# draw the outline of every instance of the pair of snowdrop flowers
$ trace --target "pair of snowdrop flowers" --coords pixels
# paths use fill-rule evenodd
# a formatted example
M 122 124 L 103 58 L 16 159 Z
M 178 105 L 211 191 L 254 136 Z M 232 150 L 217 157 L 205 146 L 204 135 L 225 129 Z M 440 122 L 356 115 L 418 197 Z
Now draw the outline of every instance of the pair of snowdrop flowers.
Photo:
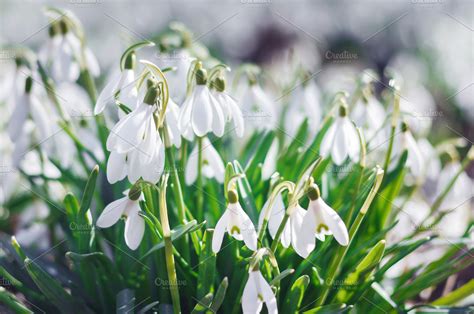
M 298 203 L 291 205 L 286 211 L 281 194 L 277 194 L 275 201 L 272 205 L 271 212 L 268 222 L 268 226 L 271 237 L 275 238 L 278 230 L 284 218 L 285 212 L 289 217 L 281 235 L 281 243 L 283 247 L 287 248 L 291 245 L 297 254 L 305 259 L 314 249 L 316 244 L 315 239 L 324 241 L 326 236 L 333 235 L 339 244 L 345 246 L 349 244 L 349 238 L 347 229 L 344 223 L 335 210 L 330 207 L 320 196 L 320 192 L 317 185 L 313 184 L 309 188 L 307 194 L 310 200 L 307 210 L 303 209 Z M 263 207 L 259 219 L 259 228 L 263 226 L 264 217 L 270 205 L 270 200 L 268 200 Z
M 196 84 L 192 92 L 186 99 L 182 106 L 179 118 L 179 128 L 184 138 L 190 141 L 194 140 L 194 136 L 202 137 L 211 132 L 218 137 L 223 137 L 226 122 L 233 122 L 235 131 L 238 137 L 242 137 L 244 130 L 244 123 L 242 113 L 239 107 L 234 99 L 225 93 L 225 82 L 222 77 L 218 77 L 214 80 L 209 82 L 207 72 L 198 61 L 194 70 L 196 72 L 195 77 Z M 216 89 L 211 92 L 207 84 L 209 83 Z
M 98 61 L 90 49 L 84 45 L 71 28 L 72 24 L 68 22 L 66 18 L 52 24 L 49 30 L 49 38 L 41 48 L 39 54 L 40 61 L 44 64 L 50 66 L 53 79 L 58 82 L 68 81 L 73 82 L 79 78 L 81 70 L 87 68 L 94 77 L 100 75 L 100 69 Z
M 127 176 L 130 182 L 135 183 L 138 179 L 142 178 L 146 181 L 154 183 L 158 182 L 164 170 L 165 156 L 165 148 L 159 133 L 156 119 L 157 103 L 160 90 L 156 85 L 150 84 L 142 102 L 138 105 L 136 109 L 121 118 L 111 130 L 106 145 L 107 149 L 111 152 L 107 164 L 107 178 L 110 183 L 114 183 L 123 179 Z

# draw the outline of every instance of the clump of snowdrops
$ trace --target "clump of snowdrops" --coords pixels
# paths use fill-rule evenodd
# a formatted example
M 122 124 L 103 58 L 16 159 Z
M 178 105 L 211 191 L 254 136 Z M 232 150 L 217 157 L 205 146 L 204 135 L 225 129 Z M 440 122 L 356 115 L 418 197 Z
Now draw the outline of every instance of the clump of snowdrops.
M 269 313 L 401 312 L 423 308 L 450 308 L 472 293 L 473 281 L 453 287 L 439 297 L 429 297 L 431 291 L 472 264 L 472 216 L 458 237 L 447 240 L 436 226 L 454 222 L 445 218 L 470 197 L 466 192 L 472 183 L 463 171 L 474 157 L 474 150 L 458 139 L 441 139 L 435 147 L 415 132 L 418 121 L 408 112 L 400 111 L 400 88 L 394 79 L 379 93 L 374 93 L 374 72 L 366 71 L 354 80 L 353 90 L 324 96 L 306 69 L 296 65 L 288 86 L 275 85 L 258 66 L 247 64 L 230 67 L 211 56 L 206 47 L 195 41 L 190 31 L 176 22 L 152 41 L 139 42 L 126 49 L 110 75 L 101 75 L 99 65 L 88 45 L 80 23 L 70 12 L 48 8 L 49 36 L 37 54 L 26 47 L 5 47 L 14 57 L 2 82 L 10 91 L 3 99 L 2 154 L 4 169 L 1 191 L 3 228 L 17 237 L 2 235 L 0 263 L 2 308 L 24 314 L 37 311 L 74 313 L 187 312 L 258 313 L 265 307 Z M 419 265 L 403 263 L 423 249 L 439 250 L 436 241 L 443 242 L 441 253 Z M 419 222 L 399 227 L 401 212 L 417 215 Z M 412 201 L 423 199 L 428 209 L 423 212 Z M 277 100 L 269 95 L 282 94 Z

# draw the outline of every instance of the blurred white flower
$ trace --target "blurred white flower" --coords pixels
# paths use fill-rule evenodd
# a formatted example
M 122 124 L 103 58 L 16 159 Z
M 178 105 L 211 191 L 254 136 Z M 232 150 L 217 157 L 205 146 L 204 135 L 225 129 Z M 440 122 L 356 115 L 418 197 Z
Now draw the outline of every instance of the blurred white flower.
M 178 126 L 179 125 L 179 121 L 180 107 L 170 98 L 167 105 L 166 118 L 166 124 L 167 131 L 171 145 L 174 145 L 178 149 L 181 145 L 181 133 Z
M 145 229 L 145 223 L 143 218 L 139 215 L 140 209 L 139 201 L 143 199 L 143 194 L 133 188 L 129 191 L 125 191 L 126 196 L 115 201 L 107 205 L 97 220 L 96 225 L 101 228 L 107 228 L 113 226 L 123 215 L 126 219 L 125 226 L 125 241 L 128 247 L 133 250 L 137 249 L 143 237 Z
M 194 58 L 190 56 L 189 52 L 184 49 L 180 49 L 165 53 L 160 53 L 157 57 L 157 65 L 162 68 L 172 67 L 176 69 L 174 71 L 170 71 L 165 74 L 169 84 L 170 88 L 170 97 L 180 102 L 178 103 L 182 102 L 186 93 L 186 84 L 188 71 Z
M 353 162 L 357 162 L 359 160 L 360 148 L 360 140 L 356 128 L 347 115 L 347 106 L 341 105 L 339 109 L 339 114 L 334 121 L 325 134 L 322 141 L 320 150 L 321 156 L 326 157 L 331 155 L 333 162 L 337 165 L 342 165 L 348 156 Z
M 196 85 L 191 93 L 182 106 L 179 119 L 179 127 L 184 138 L 190 140 L 194 139 L 194 135 L 201 137 L 212 131 L 216 136 L 220 137 L 224 135 L 225 117 L 221 107 L 206 85 L 207 81 L 207 72 L 203 69 L 198 69 L 196 73 Z
M 463 170 L 459 176 L 439 207 L 443 210 L 454 210 L 460 206 L 464 204 L 470 205 L 468 201 L 472 198 L 473 194 L 473 183 L 471 179 Z M 447 163 L 444 167 L 439 174 L 436 190 L 436 196 L 439 196 L 441 194 L 451 181 L 461 169 L 461 165 L 459 161 L 452 160 Z
M 224 177 L 225 169 L 224 164 L 219 154 L 215 149 L 212 144 L 207 137 L 202 139 L 202 146 L 201 150 L 202 158 L 202 175 L 208 178 L 214 178 L 220 183 L 224 183 Z M 187 185 L 191 185 L 196 181 L 198 173 L 199 145 L 195 145 L 193 149 L 188 158 L 185 171 L 185 181 Z
M 116 99 L 127 106 L 132 110 L 136 109 L 138 92 L 135 83 L 135 75 L 134 71 L 135 63 L 135 54 L 131 52 L 127 57 L 123 71 L 121 73 L 113 75 L 100 94 L 95 105 L 94 112 L 95 115 L 100 114 L 105 109 L 106 105 L 112 103 Z M 119 115 L 123 113 L 119 110 Z
M 293 92 L 292 90 L 292 95 L 285 118 L 285 129 L 288 133 L 288 136 L 293 137 L 295 136 L 304 119 L 308 118 L 308 126 L 310 137 L 311 138 L 315 135 L 320 125 L 322 113 L 321 102 L 321 93 L 318 87 L 314 81 L 310 80 L 299 84 Z
M 277 303 L 276 298 L 269 284 L 265 279 L 259 270 L 250 270 L 249 277 L 244 289 L 242 296 L 242 309 L 244 314 L 256 313 L 260 313 L 265 302 L 267 309 L 269 314 L 277 314 L 278 312 Z
M 267 180 L 274 174 L 276 170 L 277 160 L 278 154 L 279 144 L 277 139 L 274 139 L 269 149 L 262 165 L 262 178 L 263 180 Z
M 238 196 L 236 191 L 232 190 L 228 192 L 228 204 L 225 211 L 216 224 L 212 241 L 212 250 L 216 253 L 220 251 L 224 235 L 226 232 L 237 240 L 239 241 L 243 241 L 248 248 L 253 251 L 257 249 L 257 235 L 253 224 L 249 217 L 242 208 L 238 201 Z
M 276 127 L 277 119 L 277 115 L 275 105 L 271 99 L 256 82 L 249 82 L 244 88 L 240 101 L 242 108 L 242 113 L 249 131 L 267 129 L 273 129 Z
M 351 112 L 351 116 L 357 126 L 359 126 L 363 128 L 365 132 L 365 136 L 368 140 L 372 138 L 382 127 L 386 118 L 386 114 L 384 108 L 376 98 L 372 94 L 367 99 L 363 97 L 357 101 L 354 107 Z M 378 141 L 372 141 L 370 143 L 380 142 Z M 383 134 L 380 131 L 379 134 Z
M 312 252 L 315 247 L 315 235 L 318 240 L 324 241 L 326 235 L 334 235 L 334 237 L 339 244 L 345 246 L 349 244 L 349 237 L 347 229 L 344 223 L 335 210 L 328 206 L 320 196 L 319 188 L 314 184 L 310 189 L 308 193 L 310 200 L 307 210 L 302 223 L 300 235 L 297 239 L 300 242 L 296 244 L 299 249 L 298 254 L 305 258 Z
M 403 122 L 401 126 L 401 133 L 399 137 L 399 142 L 394 144 L 394 155 L 399 157 L 405 150 L 408 151 L 406 166 L 410 171 L 410 172 L 416 180 L 420 180 L 422 175 L 423 163 L 423 159 L 420 151 L 418 147 L 417 143 L 412 134 L 407 124 Z
M 120 119 L 111 131 L 107 140 L 107 148 L 111 153 L 107 165 L 107 176 L 110 183 L 113 183 L 123 179 L 127 175 L 130 182 L 134 183 L 140 178 L 153 183 L 157 183 L 163 172 L 165 159 L 164 154 L 164 145 L 158 132 L 154 119 L 155 103 L 158 93 L 157 87 L 150 87 L 148 90 L 143 102 L 133 111 Z

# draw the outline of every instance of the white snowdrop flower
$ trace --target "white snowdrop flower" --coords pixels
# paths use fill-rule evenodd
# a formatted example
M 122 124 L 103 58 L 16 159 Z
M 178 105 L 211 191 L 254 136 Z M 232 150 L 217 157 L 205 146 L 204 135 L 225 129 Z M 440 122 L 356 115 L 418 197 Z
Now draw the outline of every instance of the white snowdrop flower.
M 228 204 L 224 213 L 216 224 L 212 241 L 212 250 L 216 253 L 220 251 L 224 235 L 226 232 L 237 240 L 239 241 L 243 241 L 248 248 L 253 251 L 257 249 L 257 234 L 253 224 L 249 217 L 242 208 L 238 200 L 238 193 L 234 190 L 230 190 L 228 193 Z
M 248 280 L 244 288 L 242 296 L 242 310 L 244 314 L 259 313 L 261 312 L 264 302 L 266 306 L 269 314 L 277 314 L 278 312 L 277 303 L 276 298 L 269 284 L 265 279 L 259 270 L 252 270 L 250 271 Z
M 32 91 L 33 81 L 31 77 L 28 77 L 25 83 L 25 92 L 17 96 L 14 106 L 15 107 L 9 121 L 8 130 L 8 134 L 13 142 L 17 142 L 22 134 L 23 127 L 30 116 L 36 127 L 37 140 L 41 143 L 43 147 L 47 148 L 51 144 L 46 140 L 52 136 L 52 125 L 48 115 L 43 105 Z
M 356 125 L 361 127 L 365 130 L 365 134 L 367 139 L 371 139 L 382 127 L 386 118 L 386 114 L 384 109 L 381 103 L 372 95 L 367 97 L 363 96 L 357 101 L 352 110 L 350 115 Z
M 279 147 L 278 140 L 274 139 L 269 149 L 262 165 L 262 178 L 263 180 L 267 180 L 275 173 L 278 155 L 279 150 L 278 152 Z
M 289 219 L 284 228 L 280 240 L 283 247 L 288 248 L 291 244 L 294 249 L 299 255 L 303 256 L 305 252 L 304 247 L 300 247 L 300 242 L 298 238 L 300 237 L 301 228 L 306 211 L 298 204 L 289 210 Z M 268 227 L 271 237 L 274 238 L 285 215 L 285 206 L 281 194 L 278 194 L 271 209 L 271 214 L 268 221 Z M 259 220 L 259 229 L 262 227 L 265 213 L 269 204 L 269 200 L 267 200 L 260 213 Z
M 455 209 L 465 204 L 469 206 L 469 202 L 466 201 L 473 197 L 473 186 L 472 181 L 467 174 L 463 171 L 459 176 L 450 190 L 444 199 L 442 203 L 440 208 L 443 210 L 448 210 Z M 459 161 L 455 160 L 450 160 L 444 167 L 439 174 L 436 190 L 436 196 L 438 196 L 443 192 L 446 187 L 461 169 L 461 165 Z
M 155 104 L 159 90 L 154 86 L 149 88 L 142 103 L 133 111 L 129 114 L 121 118 L 111 131 L 106 144 L 108 150 L 111 151 L 107 165 L 107 176 L 110 183 L 113 183 L 123 179 L 127 175 L 130 182 L 134 183 L 140 178 L 153 183 L 157 183 L 164 169 L 164 145 L 158 133 L 154 118 L 154 112 L 156 108 Z
M 292 96 L 285 117 L 285 129 L 288 133 L 289 136 L 294 137 L 302 123 L 307 117 L 308 121 L 308 128 L 311 135 L 315 135 L 318 129 L 322 114 L 321 109 L 321 94 L 318 87 L 314 81 L 310 80 L 299 84 L 293 92 L 292 90 Z
M 318 240 L 324 241 L 326 235 L 334 235 L 335 239 L 340 245 L 347 246 L 349 243 L 349 237 L 347 229 L 344 223 L 335 210 L 328 206 L 320 196 L 319 188 L 315 185 L 314 185 L 309 188 L 308 195 L 310 199 L 307 211 L 303 219 L 300 236 L 297 238 L 299 242 L 297 246 L 300 250 L 298 254 L 305 258 L 312 252 L 315 247 L 315 235 Z
M 183 97 L 186 93 L 186 84 L 188 71 L 194 59 L 189 53 L 186 49 L 178 49 L 172 51 L 168 53 L 160 53 L 157 58 L 158 58 L 157 65 L 161 68 L 165 68 L 170 67 L 175 68 L 175 71 L 171 71 L 166 73 L 166 77 L 168 81 L 170 88 L 171 97 L 176 100 L 180 103 L 183 101 Z
M 326 157 L 331 156 L 334 163 L 337 165 L 342 165 L 348 156 L 353 162 L 357 162 L 359 160 L 360 148 L 360 143 L 358 134 L 356 128 L 347 115 L 347 108 L 344 104 L 339 107 L 339 114 L 333 123 L 329 128 L 323 138 L 320 151 L 321 156 Z
M 167 123 L 165 125 L 167 129 L 167 133 L 169 137 L 170 144 L 178 148 L 181 146 L 181 133 L 179 129 L 178 125 L 180 110 L 179 106 L 170 98 L 167 105 L 167 109 L 165 118 Z
M 118 222 L 121 217 L 125 217 L 126 220 L 125 225 L 125 241 L 128 247 L 133 250 L 137 249 L 143 237 L 145 229 L 145 220 L 139 215 L 140 209 L 139 201 L 144 199 L 142 193 L 137 187 L 132 187 L 129 191 L 125 191 L 126 196 L 115 201 L 107 205 L 97 220 L 96 225 L 101 228 L 108 228 Z
M 237 103 L 232 97 L 225 92 L 225 82 L 223 78 L 218 77 L 214 80 L 213 85 L 216 89 L 213 94 L 217 102 L 221 107 L 223 111 L 226 122 L 233 122 L 235 132 L 238 137 L 242 137 L 244 133 L 244 122 L 242 112 Z
M 202 173 L 204 177 L 211 178 L 215 178 L 219 183 L 223 183 L 224 179 L 225 169 L 224 164 L 219 154 L 215 149 L 207 137 L 202 139 L 202 146 L 201 151 L 202 157 Z M 199 145 L 196 145 L 193 149 L 187 161 L 185 172 L 185 181 L 187 185 L 192 185 L 196 181 L 198 173 Z
M 94 112 L 95 115 L 100 114 L 105 108 L 107 104 L 111 103 L 116 99 L 127 106 L 132 110 L 136 109 L 137 103 L 138 92 L 134 83 L 135 81 L 135 74 L 134 72 L 136 55 L 132 53 L 127 56 L 125 62 L 124 69 L 121 73 L 114 75 L 104 88 L 100 94 L 95 105 Z M 118 114 L 121 114 L 120 109 Z
M 195 135 L 199 137 L 205 136 L 208 132 L 213 132 L 216 136 L 220 137 L 224 135 L 225 119 L 224 114 L 221 108 L 207 86 L 207 73 L 203 68 L 198 68 L 196 75 L 196 85 L 190 96 L 185 101 L 181 109 L 179 120 L 179 127 L 183 136 L 188 140 L 192 140 Z
M 246 121 L 246 125 L 256 130 L 269 129 L 274 129 L 277 122 L 277 117 L 275 105 L 274 103 L 255 81 L 251 81 L 243 93 L 240 101 L 244 118 Z
M 401 155 L 402 152 L 406 150 L 408 151 L 407 162 L 406 160 L 406 165 L 409 169 L 411 173 L 417 180 L 421 178 L 423 166 L 423 159 L 420 151 L 418 147 L 417 143 L 409 129 L 407 124 L 403 121 L 401 128 L 402 133 L 400 136 L 400 150 L 398 154 Z

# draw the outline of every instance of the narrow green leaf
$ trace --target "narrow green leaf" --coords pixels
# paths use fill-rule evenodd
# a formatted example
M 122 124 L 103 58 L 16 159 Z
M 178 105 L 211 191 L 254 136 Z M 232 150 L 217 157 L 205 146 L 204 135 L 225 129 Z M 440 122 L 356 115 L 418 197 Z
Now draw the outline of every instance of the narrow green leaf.
M 288 276 L 294 273 L 294 269 L 287 269 L 283 271 L 278 275 L 271 280 L 270 285 L 273 286 L 278 285 L 280 282 L 282 280 Z
M 211 312 L 216 313 L 218 313 L 217 312 L 221 306 L 224 300 L 228 286 L 228 281 L 227 277 L 225 277 L 220 284 L 215 295 L 215 297 L 211 305 Z
M 242 206 L 251 219 L 254 223 L 257 219 L 257 211 L 252 191 L 251 186 L 248 180 L 245 172 L 242 168 L 240 164 L 237 160 L 234 160 L 234 167 L 237 174 L 242 174 L 243 176 L 238 182 L 239 189 L 241 196 L 240 202 Z
M 319 306 L 304 312 L 302 313 L 307 314 L 333 314 L 335 313 L 340 314 L 348 312 L 352 307 L 353 306 L 348 306 L 345 304 L 329 304 L 331 305 Z
M 293 284 L 288 294 L 287 295 L 285 304 L 283 308 L 283 313 L 296 313 L 300 306 L 304 296 L 307 287 L 310 281 L 309 276 L 303 275 L 296 280 Z
M 94 192 L 99 171 L 99 169 L 98 165 L 95 165 L 89 176 L 88 180 L 85 187 L 80 206 L 79 213 L 82 217 L 83 214 L 85 216 L 87 211 L 91 208 L 90 207 Z
M 471 280 L 462 286 L 451 292 L 439 298 L 432 302 L 432 305 L 454 305 L 465 298 L 474 294 L 474 279 L 471 279 Z
M 213 288 L 214 279 L 216 268 L 216 254 L 212 250 L 212 238 L 214 230 L 212 229 L 207 229 L 204 234 L 202 244 L 201 253 L 199 256 L 199 265 L 197 285 L 197 298 L 200 299 L 205 296 L 206 292 L 213 292 L 212 286 Z
M 204 313 L 210 310 L 210 306 L 212 302 L 213 298 L 213 294 L 212 293 L 208 293 L 208 294 L 198 301 L 198 302 L 191 313 L 193 314 Z
M 21 303 L 21 301 L 17 299 L 15 295 L 6 290 L 4 287 L 0 286 L 0 304 L 7 307 L 15 313 L 20 314 L 27 314 L 34 313 Z

